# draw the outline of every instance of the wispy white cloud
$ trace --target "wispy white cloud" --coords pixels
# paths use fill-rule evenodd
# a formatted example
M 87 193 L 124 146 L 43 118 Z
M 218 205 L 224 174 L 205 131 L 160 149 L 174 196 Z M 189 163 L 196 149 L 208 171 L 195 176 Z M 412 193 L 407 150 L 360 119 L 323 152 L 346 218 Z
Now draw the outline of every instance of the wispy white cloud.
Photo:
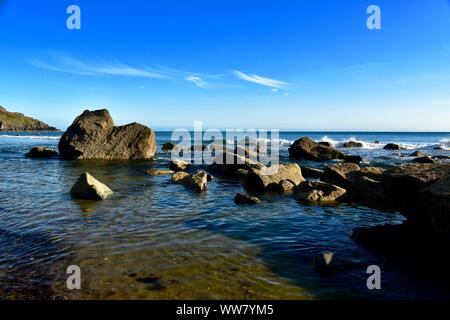
M 232 86 L 235 78 L 268 87 L 275 93 L 282 89 L 288 88 L 292 85 L 286 82 L 265 77 L 254 74 L 246 74 L 237 70 L 231 71 L 232 78 L 229 71 L 224 73 L 208 74 L 170 68 L 162 66 L 151 67 L 141 64 L 130 65 L 119 61 L 113 61 L 85 60 L 73 57 L 67 54 L 59 52 L 52 52 L 47 55 L 45 59 L 29 59 L 28 63 L 38 68 L 58 72 L 83 76 L 100 77 L 130 77 L 154 79 L 165 79 L 192 84 L 199 88 L 222 88 Z M 141 84 L 138 89 L 142 90 L 145 88 L 144 84 Z
M 279 89 L 285 88 L 289 86 L 290 86 L 290 84 L 286 82 L 281 81 L 260 76 L 255 74 L 249 75 L 237 70 L 234 70 L 233 73 L 236 77 L 242 80 L 258 84 L 272 88 Z
M 168 76 L 162 73 L 131 66 L 118 62 L 87 62 L 64 55 L 52 55 L 49 62 L 36 59 L 29 60 L 29 63 L 36 67 L 43 69 L 54 71 L 87 76 L 124 76 L 129 77 L 152 78 L 167 78 Z
M 188 76 L 184 79 L 190 82 L 195 83 L 193 84 L 200 88 L 205 88 L 207 86 L 207 82 L 206 82 L 200 77 L 196 75 L 192 75 Z

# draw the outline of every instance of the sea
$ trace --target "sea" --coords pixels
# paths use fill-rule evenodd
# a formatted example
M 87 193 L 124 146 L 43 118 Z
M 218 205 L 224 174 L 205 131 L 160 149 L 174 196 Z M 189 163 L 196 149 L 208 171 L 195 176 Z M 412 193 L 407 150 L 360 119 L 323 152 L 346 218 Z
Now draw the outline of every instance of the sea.
M 356 227 L 403 223 L 404 219 L 400 214 L 382 212 L 354 204 L 343 203 L 323 206 L 301 204 L 288 196 L 268 194 L 261 197 L 261 204 L 254 206 L 238 206 L 233 201 L 235 194 L 244 191 L 239 181 L 216 176 L 209 184 L 207 192 L 198 194 L 171 182 L 168 175 L 152 176 L 145 173 L 148 169 L 168 169 L 169 154 L 159 152 L 155 159 L 139 161 L 115 161 L 43 159 L 29 159 L 23 155 L 36 145 L 57 148 L 61 133 L 5 133 L 0 133 L 0 299 L 342 299 L 438 299 L 450 297 L 450 288 L 435 275 L 407 263 L 392 263 L 384 257 L 355 243 L 350 237 Z M 363 156 L 363 165 L 390 167 L 412 161 L 411 152 L 421 151 L 431 156 L 450 156 L 450 133 L 326 132 L 281 132 L 278 139 L 281 162 L 290 162 L 287 149 L 294 140 L 306 136 L 318 141 L 327 141 L 347 153 Z M 79 176 L 86 170 L 113 190 L 114 194 L 105 201 L 76 200 L 71 197 L 69 191 Z M 357 267 L 326 278 L 317 274 L 312 266 L 313 257 L 325 251 L 332 251 L 338 257 L 360 262 Z M 378 265 L 381 271 L 381 290 L 369 290 L 367 286 L 367 266 Z M 68 267 L 79 266 L 81 283 L 79 291 L 67 288 Z M 171 132 L 156 132 L 158 148 L 171 139 Z M 295 161 L 302 165 L 323 168 L 333 162 Z M 363 148 L 342 149 L 343 143 L 351 140 L 362 142 Z M 383 150 L 386 143 L 395 143 L 403 147 L 400 151 Z

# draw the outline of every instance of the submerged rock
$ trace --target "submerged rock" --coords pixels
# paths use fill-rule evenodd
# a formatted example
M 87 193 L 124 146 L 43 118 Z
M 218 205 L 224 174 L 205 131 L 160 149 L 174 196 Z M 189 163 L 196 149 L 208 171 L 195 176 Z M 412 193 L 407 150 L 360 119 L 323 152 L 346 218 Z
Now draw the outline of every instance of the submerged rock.
M 279 186 L 282 181 L 288 181 L 294 185 L 294 186 L 298 186 L 304 179 L 301 173 L 300 167 L 296 164 L 281 164 L 277 165 L 274 165 L 268 168 L 258 169 L 251 169 L 248 173 L 244 185 L 245 189 L 252 192 L 256 192 L 275 191 L 279 190 Z
M 336 274 L 340 272 L 355 268 L 360 266 L 360 262 L 350 259 L 346 259 L 339 257 L 333 252 L 327 251 L 328 252 L 323 252 L 315 256 L 313 262 L 313 267 L 316 272 L 323 276 L 331 276 Z
M 318 143 L 307 137 L 304 137 L 297 140 L 290 146 L 289 151 L 290 157 L 296 159 L 303 159 L 307 160 L 320 161 L 338 159 L 344 159 L 345 155 L 339 151 L 331 147 L 328 147 Z
M 58 146 L 61 156 L 66 159 L 104 159 L 108 160 L 129 159 L 146 159 L 151 158 L 155 155 L 156 147 L 155 136 L 153 130 L 138 123 L 134 123 L 122 126 L 116 126 L 107 109 L 102 110 L 90 111 L 86 110 L 79 116 L 75 120 L 63 135 L 60 140 Z
M 32 158 L 48 158 L 57 156 L 58 154 L 56 151 L 50 148 L 39 146 L 31 149 L 26 155 L 27 157 Z
M 383 148 L 383 149 L 388 150 L 400 150 L 400 146 L 396 144 L 392 143 L 388 143 L 390 144 L 386 144 Z
M 314 182 L 304 181 L 295 189 L 293 194 L 294 198 L 302 202 L 311 203 L 322 203 L 338 201 L 343 199 L 346 194 L 346 190 L 340 187 L 330 184 L 322 182 Z
M 175 172 L 171 170 L 166 170 L 150 169 L 152 170 L 147 170 L 146 173 L 150 175 L 156 176 L 157 175 L 165 175 L 172 174 Z
M 114 192 L 107 186 L 96 179 L 91 175 L 87 172 L 84 172 L 79 178 L 72 188 L 70 192 L 74 198 L 90 200 L 103 200 L 105 199 Z
M 237 204 L 258 204 L 261 202 L 259 198 L 254 196 L 249 195 L 240 193 L 237 193 L 234 199 L 234 202 Z

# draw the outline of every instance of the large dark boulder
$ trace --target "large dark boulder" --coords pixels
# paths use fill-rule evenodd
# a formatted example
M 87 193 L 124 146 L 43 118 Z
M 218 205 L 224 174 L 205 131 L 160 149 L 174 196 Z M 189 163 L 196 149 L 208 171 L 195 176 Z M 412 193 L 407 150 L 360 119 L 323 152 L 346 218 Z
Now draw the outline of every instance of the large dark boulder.
M 338 159 L 344 159 L 345 155 L 341 152 L 331 147 L 325 146 L 316 142 L 306 136 L 297 140 L 290 146 L 289 151 L 290 157 L 296 159 L 303 159 L 307 160 L 320 161 Z
M 388 150 L 400 150 L 400 146 L 396 144 L 392 143 L 390 143 L 386 144 L 383 148 L 383 149 Z
M 423 212 L 428 222 L 430 222 L 431 226 L 439 236 L 445 238 L 446 240 L 450 240 L 450 175 L 439 180 L 421 191 L 420 196 L 422 202 Z
M 155 154 L 156 148 L 155 135 L 152 129 L 138 123 L 134 123 L 122 126 L 116 126 L 107 109 L 93 111 L 85 110 L 82 115 L 77 117 L 61 138 L 58 146 L 61 156 L 66 159 L 105 159 L 109 160 L 128 159 L 145 159 L 152 158 Z
M 429 220 L 424 215 L 427 206 L 422 202 L 421 191 L 438 181 L 447 177 L 450 175 L 450 164 L 406 164 L 384 171 L 382 177 L 382 182 L 390 201 L 395 209 L 408 218 L 413 218 L 419 220 Z
M 170 142 L 167 142 L 163 144 L 161 149 L 163 152 L 167 152 L 172 150 L 176 147 L 176 143 L 175 145 L 174 143 L 169 141 Z

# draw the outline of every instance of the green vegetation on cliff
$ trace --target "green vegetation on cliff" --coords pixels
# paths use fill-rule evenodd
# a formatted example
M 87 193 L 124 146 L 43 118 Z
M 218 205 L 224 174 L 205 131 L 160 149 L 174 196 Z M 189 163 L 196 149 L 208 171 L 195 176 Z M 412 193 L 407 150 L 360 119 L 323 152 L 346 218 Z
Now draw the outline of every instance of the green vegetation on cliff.
M 57 129 L 46 124 L 38 120 L 26 116 L 21 113 L 7 111 L 4 107 L 0 106 L 0 131 L 14 131 L 18 132 L 23 131 L 58 131 Z

